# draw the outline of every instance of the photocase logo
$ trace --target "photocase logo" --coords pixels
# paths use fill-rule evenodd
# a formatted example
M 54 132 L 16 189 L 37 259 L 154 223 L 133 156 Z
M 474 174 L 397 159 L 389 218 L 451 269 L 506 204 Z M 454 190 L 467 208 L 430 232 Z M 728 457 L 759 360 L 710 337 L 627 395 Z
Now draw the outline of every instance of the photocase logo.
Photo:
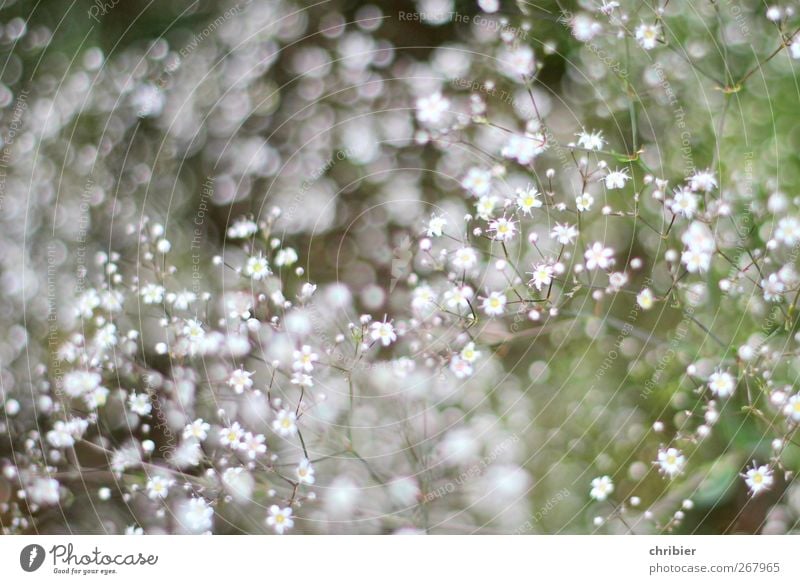
M 20 554 L 20 564 L 23 570 L 27 572 L 33 572 L 41 567 L 45 559 L 46 554 L 44 548 L 37 544 L 32 544 L 24 547 Z

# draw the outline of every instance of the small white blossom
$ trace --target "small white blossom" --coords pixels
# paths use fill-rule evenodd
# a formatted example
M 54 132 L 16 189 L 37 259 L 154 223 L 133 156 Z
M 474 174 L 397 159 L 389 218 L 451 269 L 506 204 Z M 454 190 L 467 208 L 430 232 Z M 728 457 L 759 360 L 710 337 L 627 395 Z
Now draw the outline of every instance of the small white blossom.
M 671 478 L 678 475 L 682 472 L 686 462 L 685 458 L 681 451 L 675 448 L 662 449 L 658 451 L 657 463 L 661 471 L 662 472 Z
M 754 462 L 753 468 L 748 469 L 744 476 L 746 484 L 750 490 L 752 496 L 758 495 L 761 492 L 767 490 L 773 485 L 774 481 L 773 474 L 769 467 L 765 465 L 756 466 Z
M 267 525 L 273 528 L 277 534 L 283 534 L 286 530 L 290 529 L 294 526 L 294 522 L 292 518 L 293 511 L 291 507 L 282 508 L 277 505 L 272 505 L 269 509 L 269 514 L 266 520 Z
M 614 486 L 610 476 L 595 477 L 591 482 L 591 486 L 590 497 L 598 501 L 605 501 L 610 494 L 614 492 Z
M 296 414 L 292 411 L 283 409 L 279 411 L 276 417 L 272 424 L 273 430 L 281 436 L 290 436 L 297 433 L 296 419 Z

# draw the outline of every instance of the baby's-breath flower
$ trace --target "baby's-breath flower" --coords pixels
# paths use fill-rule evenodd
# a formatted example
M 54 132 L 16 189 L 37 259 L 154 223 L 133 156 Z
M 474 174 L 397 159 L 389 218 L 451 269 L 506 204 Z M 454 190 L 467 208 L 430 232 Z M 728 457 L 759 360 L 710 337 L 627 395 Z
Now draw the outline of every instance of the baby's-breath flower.
M 643 23 L 635 28 L 635 37 L 638 44 L 645 50 L 652 50 L 657 46 L 661 33 L 660 25 L 656 24 L 655 25 Z
M 184 439 L 193 438 L 202 441 L 207 438 L 207 434 L 210 429 L 210 425 L 201 418 L 198 418 L 185 427 L 182 435 Z
M 148 480 L 146 488 L 150 499 L 163 499 L 167 497 L 169 492 L 169 488 L 174 484 L 174 481 L 161 476 L 154 476 Z
M 268 526 L 272 527 L 277 534 L 282 534 L 294 526 L 294 522 L 292 516 L 293 511 L 291 507 L 286 507 L 282 508 L 277 505 L 272 505 L 268 511 L 269 513 L 266 522 Z
M 516 203 L 520 211 L 521 212 L 526 215 L 531 215 L 534 208 L 541 208 L 543 204 L 539 197 L 539 192 L 533 187 L 529 187 L 525 189 L 517 189 L 516 196 Z
M 420 123 L 432 125 L 437 125 L 441 123 L 446 113 L 450 107 L 450 101 L 442 96 L 439 91 L 429 96 L 420 98 L 416 102 L 416 115 L 417 119 Z
M 233 450 L 239 450 L 242 446 L 242 439 L 245 433 L 243 429 L 238 422 L 235 422 L 227 427 L 220 430 L 219 433 L 220 442 L 223 446 L 227 446 Z
M 585 130 L 576 135 L 578 138 L 577 143 L 579 147 L 589 150 L 602 150 L 605 144 L 605 140 L 603 139 L 601 131 L 586 132 Z
M 159 285 L 150 283 L 141 288 L 140 293 L 142 300 L 146 304 L 155 304 L 163 302 L 165 289 Z
M 252 373 L 240 368 L 233 371 L 227 381 L 227 384 L 232 387 L 235 393 L 240 394 L 253 387 Z
M 148 416 L 152 410 L 152 406 L 150 397 L 147 393 L 140 394 L 133 392 L 128 396 L 128 406 L 131 411 L 141 416 Z
M 610 476 L 595 477 L 591 482 L 591 486 L 590 497 L 598 501 L 605 501 L 610 494 L 614 492 L 614 486 Z
M 301 460 L 296 469 L 296 475 L 299 482 L 304 484 L 313 485 L 315 481 L 315 472 L 312 465 L 308 459 Z
M 272 424 L 273 430 L 281 436 L 291 436 L 297 433 L 297 429 L 296 422 L 297 418 L 295 413 L 284 409 L 279 411 L 276 417 Z
M 444 216 L 438 215 L 440 216 L 432 216 L 428 223 L 426 231 L 428 237 L 441 237 L 443 234 L 443 230 L 447 224 L 447 220 Z
M 753 462 L 753 467 L 747 470 L 747 471 L 743 476 L 752 496 L 757 495 L 763 491 L 768 490 L 774 484 L 773 474 L 770 468 L 766 465 L 758 466 Z
M 451 257 L 451 262 L 454 268 L 461 270 L 470 270 L 478 263 L 478 257 L 476 251 L 469 247 L 463 247 L 454 252 Z
M 515 235 L 516 231 L 516 223 L 512 220 L 510 220 L 505 217 L 502 217 L 490 222 L 488 230 L 494 233 L 494 239 L 503 242 L 511 241 Z
M 578 234 L 577 230 L 573 225 L 556 223 L 551 232 L 550 236 L 562 245 L 571 245 L 574 241 Z M 591 202 L 589 202 L 589 206 L 578 210 L 588 210 L 591 206 Z M 582 195 L 586 197 L 586 194 Z
M 383 322 L 375 322 L 370 325 L 370 334 L 373 341 L 380 341 L 384 347 L 388 346 L 397 339 L 397 335 L 391 322 L 387 322 L 385 318 Z
M 578 211 L 583 212 L 591 210 L 594 202 L 594 197 L 590 194 L 585 192 L 580 195 L 576 197 L 575 201 L 576 205 Z
M 611 190 L 624 188 L 627 181 L 631 179 L 627 169 L 621 169 L 623 170 L 616 169 L 616 170 L 608 172 L 604 178 L 605 185 L 607 189 Z
M 682 473 L 686 462 L 685 457 L 680 450 L 671 447 L 669 448 L 663 448 L 658 451 L 657 464 L 661 472 L 671 478 L 676 476 Z
M 588 270 L 601 269 L 606 269 L 614 264 L 613 254 L 613 250 L 604 246 L 601 242 L 595 242 L 587 250 L 584 255 L 586 262 L 586 267 Z
M 482 299 L 481 309 L 485 312 L 487 316 L 499 316 L 504 313 L 507 300 L 506 296 L 501 292 L 491 292 L 488 296 Z
M 711 374 L 708 383 L 708 387 L 715 396 L 723 398 L 731 396 L 735 390 L 736 382 L 733 376 L 729 373 L 725 371 L 718 371 Z
M 539 291 L 548 286 L 552 283 L 555 272 L 554 267 L 550 264 L 545 262 L 534 264 L 531 274 L 532 278 L 528 284 L 534 286 Z
M 266 258 L 261 254 L 252 256 L 248 259 L 244 271 L 246 275 L 257 281 L 261 280 L 272 274 L 272 272 Z

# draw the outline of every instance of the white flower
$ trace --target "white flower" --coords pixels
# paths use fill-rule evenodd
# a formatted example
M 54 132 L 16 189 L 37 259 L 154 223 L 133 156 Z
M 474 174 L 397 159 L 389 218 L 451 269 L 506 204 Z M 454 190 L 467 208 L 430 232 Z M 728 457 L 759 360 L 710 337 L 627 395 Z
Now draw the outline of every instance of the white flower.
M 149 283 L 140 289 L 140 294 L 142 297 L 142 301 L 146 304 L 154 304 L 163 302 L 164 289 L 163 287 L 155 284 Z
M 309 282 L 307 282 L 302 285 L 298 298 L 303 301 L 310 299 L 316 291 L 317 287 L 316 285 Z
M 241 368 L 239 368 L 232 372 L 227 381 L 228 385 L 233 388 L 236 394 L 242 394 L 245 390 L 249 390 L 253 386 L 253 382 L 251 378 L 254 372 L 248 372 Z
M 661 471 L 662 472 L 671 478 L 681 473 L 685 465 L 686 460 L 681 451 L 675 448 L 661 448 L 658 453 L 657 463 Z
M 520 165 L 527 165 L 533 162 L 536 157 L 544 151 L 546 142 L 544 136 L 536 134 L 535 136 L 512 134 L 505 146 L 501 150 L 501 155 L 505 158 L 516 160 Z
M 551 232 L 550 236 L 558 241 L 559 244 L 564 245 L 569 245 L 573 243 L 578 234 L 577 230 L 574 226 L 567 224 L 563 224 L 556 223 Z
M 75 311 L 77 315 L 87 318 L 90 318 L 93 314 L 94 309 L 101 305 L 101 300 L 95 289 L 88 289 L 78 297 L 76 304 Z
M 570 27 L 573 35 L 579 42 L 589 42 L 599 34 L 602 32 L 602 25 L 585 13 L 579 13 L 570 20 Z
M 490 222 L 488 230 L 489 231 L 494 233 L 494 239 L 502 242 L 511 241 L 516 233 L 516 224 L 515 222 L 504 217 L 502 217 Z
M 722 398 L 728 397 L 732 395 L 736 387 L 736 382 L 733 376 L 726 372 L 718 371 L 711 374 L 709 378 L 708 387 L 715 396 Z
M 266 520 L 267 525 L 273 528 L 276 533 L 283 534 L 287 529 L 291 529 L 294 525 L 292 518 L 292 513 L 293 511 L 291 507 L 282 508 L 277 505 L 272 505 L 269 509 L 269 514 Z
M 245 268 L 245 274 L 254 280 L 259 281 L 272 274 L 272 272 L 266 259 L 260 252 L 259 255 L 250 257 L 247 261 Z
M 800 38 L 796 38 L 792 42 L 789 47 L 790 54 L 793 59 L 800 59 Z
M 97 372 L 83 371 L 71 371 L 64 376 L 63 383 L 63 389 L 70 397 L 78 397 L 91 392 L 100 386 L 101 381 L 101 377 Z
M 126 535 L 144 535 L 144 529 L 135 525 L 128 525 L 130 526 L 126 526 L 124 533 Z
M 110 468 L 115 472 L 123 472 L 130 468 L 136 467 L 141 464 L 141 453 L 137 444 L 133 442 L 129 442 L 121 448 L 113 452 Z
M 473 296 L 474 293 L 471 287 L 465 285 L 461 287 L 457 286 L 445 292 L 444 296 L 444 300 L 447 307 L 452 309 L 456 308 L 465 309 L 469 307 L 469 302 Z
M 427 97 L 419 98 L 416 102 L 416 115 L 419 122 L 434 125 L 439 124 L 442 120 L 444 115 L 448 110 L 450 106 L 450 101 L 442 96 L 439 91 Z
M 691 273 L 704 272 L 709 269 L 711 260 L 711 254 L 697 250 L 689 249 L 681 253 L 681 260 L 686 266 L 687 271 Z
M 498 200 L 496 196 L 486 196 L 479 198 L 476 204 L 476 210 L 479 217 L 487 221 L 492 215 L 497 204 Z
M 55 505 L 59 503 L 60 497 L 60 484 L 56 479 L 40 477 L 33 480 L 27 489 L 27 496 L 31 502 L 40 505 Z
M 591 486 L 590 497 L 598 501 L 605 501 L 610 494 L 614 492 L 614 486 L 610 476 L 595 477 L 591 482 Z
M 646 50 L 651 50 L 656 47 L 659 38 L 661 34 L 661 29 L 659 24 L 653 25 L 642 23 L 635 30 L 635 36 L 636 40 L 641 47 Z
M 800 423 L 800 394 L 795 394 L 789 398 L 786 404 L 783 409 L 783 413 L 793 422 Z
M 242 451 L 247 454 L 248 458 L 254 460 L 258 455 L 266 452 L 267 448 L 265 444 L 265 436 L 262 434 L 255 435 L 248 431 L 244 436 L 244 438 L 239 448 Z
M 296 414 L 290 410 L 282 409 L 278 413 L 272 424 L 273 430 L 281 436 L 288 436 L 293 435 L 297 432 L 296 419 Z
M 767 465 L 757 466 L 753 462 L 753 468 L 748 469 L 744 476 L 747 485 L 751 492 L 751 495 L 754 496 L 758 494 L 762 491 L 767 490 L 772 486 L 774 481 L 772 472 Z
M 128 398 L 128 406 L 131 411 L 141 416 L 146 416 L 150 414 L 152 410 L 152 406 L 150 396 L 146 393 L 138 394 L 133 391 Z
M 500 292 L 491 292 L 488 297 L 483 298 L 481 309 L 485 312 L 487 316 L 498 316 L 503 314 L 507 300 L 506 296 Z
M 299 483 L 312 485 L 315 481 L 315 472 L 309 460 L 307 459 L 301 460 L 296 469 L 296 475 Z
M 786 286 L 777 273 L 773 273 L 766 279 L 761 279 L 761 285 L 763 292 L 764 299 L 769 302 L 780 302 L 783 298 L 783 294 L 786 290 Z
M 238 422 L 235 422 L 228 427 L 221 429 L 219 433 L 220 442 L 223 446 L 227 446 L 233 450 L 238 450 L 242 445 L 241 441 L 244 435 L 244 431 Z
M 602 243 L 596 242 L 585 252 L 584 256 L 586 260 L 586 267 L 589 271 L 597 268 L 606 269 L 614 264 L 613 249 L 604 247 Z
M 371 326 L 371 337 L 373 341 L 380 341 L 384 347 L 389 345 L 396 340 L 397 336 L 392 323 L 385 320 L 382 322 L 374 322 Z
M 208 503 L 203 498 L 192 498 L 181 505 L 179 513 L 180 520 L 192 531 L 199 532 L 203 532 L 211 529 L 214 512 Z
M 490 171 L 482 170 L 476 167 L 472 167 L 468 171 L 461 183 L 462 187 L 476 197 L 482 197 L 488 195 L 491 189 L 491 180 L 492 176 Z
M 543 203 L 539 198 L 539 194 L 536 188 L 532 187 L 525 189 L 517 189 L 516 194 L 517 195 L 516 202 L 519 209 L 523 214 L 530 215 L 532 214 L 532 209 L 542 207 Z
M 300 351 L 294 351 L 293 356 L 294 361 L 292 366 L 295 371 L 302 371 L 309 373 L 313 371 L 314 367 L 313 363 L 318 360 L 318 355 L 313 351 L 309 345 L 303 345 Z
M 594 198 L 591 194 L 587 193 L 582 193 L 581 195 L 577 196 L 575 200 L 577 209 L 579 212 L 588 211 L 590 210 L 594 202 Z
M 714 174 L 709 170 L 695 172 L 691 177 L 686 180 L 689 182 L 689 188 L 694 192 L 710 192 L 718 186 Z
M 95 335 L 94 340 L 97 346 L 101 348 L 107 348 L 116 345 L 118 339 L 116 335 L 117 330 L 114 324 L 109 323 L 98 330 Z
M 469 270 L 477 264 L 478 258 L 474 249 L 467 247 L 463 247 L 454 252 L 451 258 L 451 262 L 454 267 L 459 270 Z
M 148 493 L 148 497 L 153 500 L 161 498 L 162 499 L 168 496 L 169 489 L 174 483 L 174 481 L 160 476 L 154 476 L 148 480 L 146 487 Z
M 631 179 L 627 169 L 623 169 L 621 170 L 617 169 L 613 171 L 609 171 L 607 175 L 604 178 L 605 185 L 607 189 L 611 190 L 624 188 L 627 181 Z
M 605 140 L 603 139 L 601 131 L 587 132 L 585 130 L 577 134 L 578 138 L 577 142 L 578 146 L 588 150 L 602 150 L 605 144 Z
M 779 220 L 775 233 L 775 239 L 787 246 L 794 246 L 800 239 L 800 221 L 795 217 L 784 217 Z
M 182 310 L 187 310 L 191 304 L 197 300 L 197 295 L 191 291 L 183 290 L 182 292 L 176 293 L 169 293 L 166 297 L 167 301 L 172 304 L 175 309 Z
M 768 6 L 766 13 L 766 18 L 772 22 L 776 22 L 780 21 L 783 17 L 783 11 L 781 7 L 777 6 Z
M 300 371 L 294 371 L 291 378 L 291 383 L 303 387 L 314 387 L 313 378 L 309 375 Z
M 651 309 L 654 303 L 654 296 L 652 292 L 649 288 L 645 288 L 639 292 L 636 298 L 638 304 L 643 310 L 647 310 Z
M 681 215 L 689 220 L 694 215 L 698 207 L 697 197 L 690 191 L 686 189 L 677 189 L 670 205 L 671 211 L 677 215 Z
M 443 216 L 432 216 L 428 224 L 427 231 L 427 237 L 438 237 L 442 236 L 444 227 L 448 224 L 447 219 Z
M 201 322 L 195 319 L 189 319 L 184 322 L 183 333 L 192 343 L 197 343 L 203 340 L 205 336 L 205 331 Z
M 195 467 L 199 464 L 203 456 L 203 452 L 197 439 L 190 438 L 182 442 L 171 454 L 169 460 L 171 464 L 180 469 Z
M 193 438 L 202 441 L 207 438 L 207 434 L 211 426 L 201 418 L 197 418 L 191 423 L 185 426 L 182 434 L 184 439 Z
M 475 349 L 475 342 L 468 342 L 462 349 L 460 353 L 460 357 L 465 361 L 469 363 L 473 363 L 480 357 L 481 353 Z
M 531 47 L 525 44 L 520 44 L 518 47 L 505 50 L 500 54 L 498 59 L 501 72 L 509 77 L 513 78 L 530 76 L 534 72 L 535 62 L 534 54 Z
M 623 288 L 628 281 L 628 275 L 624 272 L 614 272 L 609 275 L 609 284 L 611 288 L 618 291 Z
M 462 358 L 458 354 L 454 354 L 451 358 L 449 367 L 451 371 L 457 378 L 461 379 L 472 375 L 473 369 L 472 364 Z
M 280 249 L 275 256 L 275 265 L 279 267 L 287 266 L 291 266 L 298 261 L 298 254 L 294 249 L 290 247 Z
M 413 309 L 418 312 L 424 311 L 435 305 L 437 299 L 437 295 L 430 286 L 423 284 L 415 288 L 412 293 L 412 300 L 411 304 Z
M 255 234 L 258 229 L 257 224 L 251 220 L 244 218 L 240 218 L 230 225 L 227 231 L 227 236 L 232 239 L 243 239 Z
M 541 291 L 543 287 L 547 287 L 552 283 L 555 270 L 551 264 L 544 262 L 533 265 L 532 278 L 529 283 L 529 285 L 533 285 L 539 291 Z

